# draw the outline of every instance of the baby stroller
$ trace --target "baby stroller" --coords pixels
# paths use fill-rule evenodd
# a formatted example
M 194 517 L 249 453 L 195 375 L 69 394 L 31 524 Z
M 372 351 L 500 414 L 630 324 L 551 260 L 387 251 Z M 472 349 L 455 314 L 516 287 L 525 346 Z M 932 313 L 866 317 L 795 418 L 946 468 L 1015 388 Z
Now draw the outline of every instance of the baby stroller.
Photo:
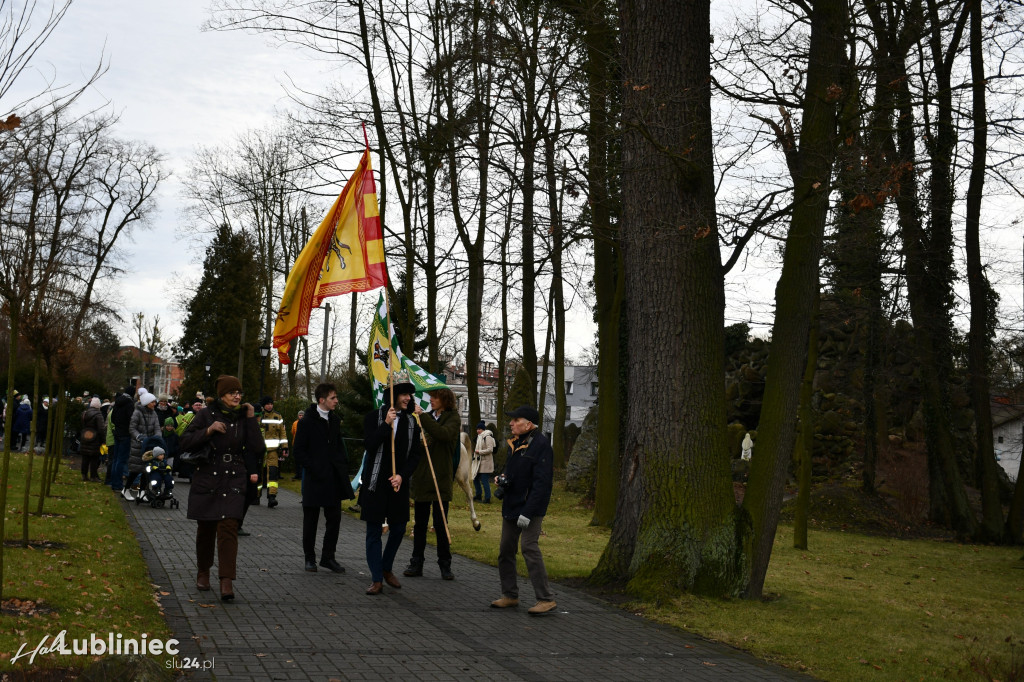
M 171 464 L 166 460 L 163 448 L 157 446 L 143 454 L 144 468 L 139 492 L 135 499 L 136 505 L 147 503 L 153 508 L 162 508 L 166 505 L 173 509 L 179 508 L 180 504 L 173 494 L 173 488 L 174 484 Z

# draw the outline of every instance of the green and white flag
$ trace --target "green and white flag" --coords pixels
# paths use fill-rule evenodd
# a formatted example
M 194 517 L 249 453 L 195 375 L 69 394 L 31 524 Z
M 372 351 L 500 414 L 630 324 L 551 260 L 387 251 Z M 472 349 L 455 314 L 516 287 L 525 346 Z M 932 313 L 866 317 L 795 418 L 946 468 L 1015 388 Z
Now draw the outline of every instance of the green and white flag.
M 402 354 L 392 325 L 389 333 L 385 333 L 387 313 L 383 295 L 381 293 L 370 330 L 367 358 L 370 370 L 370 376 L 373 386 L 375 406 L 379 408 L 385 403 L 383 397 L 388 388 L 388 378 L 389 370 L 397 373 L 403 370 L 407 372 L 409 380 L 416 388 L 414 399 L 424 410 L 430 410 L 429 399 L 426 393 L 431 390 L 448 387 L 443 381 L 420 367 Z

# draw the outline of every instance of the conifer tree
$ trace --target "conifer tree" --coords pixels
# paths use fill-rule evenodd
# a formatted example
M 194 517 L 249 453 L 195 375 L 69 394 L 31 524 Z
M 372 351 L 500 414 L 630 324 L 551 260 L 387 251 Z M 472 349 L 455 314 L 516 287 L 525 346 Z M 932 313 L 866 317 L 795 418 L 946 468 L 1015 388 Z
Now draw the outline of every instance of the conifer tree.
M 232 231 L 227 225 L 222 225 L 208 249 L 204 264 L 204 272 L 198 288 L 190 302 L 181 337 L 175 348 L 185 375 L 180 394 L 187 397 L 200 390 L 211 396 L 215 378 L 221 374 L 236 375 L 238 367 L 242 322 L 246 320 L 246 332 L 243 353 L 243 376 L 239 377 L 245 392 L 243 401 L 258 401 L 259 382 L 260 308 L 263 295 L 254 245 L 245 233 Z M 211 366 L 209 380 L 205 375 L 204 366 L 207 361 Z

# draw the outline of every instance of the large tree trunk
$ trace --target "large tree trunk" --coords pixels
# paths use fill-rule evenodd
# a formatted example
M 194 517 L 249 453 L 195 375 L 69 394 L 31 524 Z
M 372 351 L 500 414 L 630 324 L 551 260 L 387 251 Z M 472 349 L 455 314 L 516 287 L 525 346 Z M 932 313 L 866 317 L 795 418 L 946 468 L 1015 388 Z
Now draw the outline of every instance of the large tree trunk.
M 987 145 L 986 88 L 982 39 L 982 10 L 980 0 L 971 0 L 970 37 L 973 134 L 971 171 L 966 200 L 965 233 L 965 249 L 971 309 L 970 318 L 968 367 L 971 395 L 975 417 L 977 444 L 976 452 L 977 474 L 981 490 L 983 518 L 975 538 L 988 543 L 1002 539 L 1004 522 L 993 442 L 989 379 L 992 327 L 994 312 L 990 286 L 982 265 L 979 234 L 980 216 L 986 167 Z
M 612 58 L 616 34 L 607 17 L 608 9 L 606 0 L 584 0 L 574 5 L 575 13 L 582 28 L 587 60 L 585 66 L 587 85 L 589 123 L 587 131 L 588 158 L 587 177 L 594 255 L 594 278 L 595 304 L 598 332 L 598 423 L 598 445 L 595 502 L 591 525 L 610 525 L 614 519 L 619 480 L 620 398 L 623 384 L 620 380 L 620 321 L 624 279 L 615 229 L 612 225 L 608 181 L 610 173 L 609 148 L 613 132 L 609 117 Z
M 943 60 L 941 35 L 931 36 L 936 84 L 934 105 L 938 111 L 937 121 L 928 146 L 931 159 L 928 212 L 931 229 L 925 230 L 916 180 L 916 142 L 921 132 L 914 127 L 914 114 L 907 84 L 906 61 L 898 54 L 891 62 L 895 76 L 886 82 L 893 83 L 898 110 L 896 137 L 899 152 L 892 154 L 894 168 L 903 169 L 900 194 L 897 200 L 898 221 L 905 254 L 907 289 L 921 374 L 929 476 L 929 513 L 932 520 L 953 528 L 961 538 L 973 537 L 977 523 L 969 506 L 957 462 L 949 387 L 953 368 L 952 355 L 952 242 L 951 229 L 953 192 L 950 175 L 955 134 L 952 125 L 952 108 L 949 67 Z M 933 7 L 931 31 L 938 32 L 937 11 Z
M 715 208 L 710 103 L 710 0 L 691 0 L 661 4 L 654 13 L 645 1 L 620 0 L 624 104 L 622 240 L 625 266 L 630 348 L 644 349 L 630 355 L 623 473 L 613 535 L 594 574 L 595 579 L 628 581 L 629 589 L 646 597 L 663 599 L 669 594 L 683 590 L 712 595 L 738 594 L 746 579 L 726 448 L 724 377 L 724 295 Z
M 814 376 L 817 368 L 819 329 L 818 313 L 820 302 L 820 295 L 815 299 L 809 336 L 807 358 L 800 390 L 799 417 L 799 430 L 794 455 L 797 472 L 798 486 L 795 509 L 793 546 L 797 549 L 808 549 L 808 524 L 810 505 L 810 493 L 812 474 L 812 462 L 814 443 L 814 426 L 812 400 Z
M 754 524 L 750 559 L 750 578 L 746 596 L 760 599 L 774 542 L 785 479 L 793 450 L 800 384 L 805 368 L 813 303 L 818 294 L 820 262 L 825 224 L 828 212 L 832 170 L 836 152 L 838 85 L 844 60 L 844 38 L 847 22 L 847 3 L 843 0 L 817 0 L 812 9 L 809 60 L 799 147 L 796 158 L 789 161 L 793 178 L 795 202 L 784 253 L 782 271 L 775 292 L 775 318 L 756 448 L 751 463 L 750 478 L 743 504 Z

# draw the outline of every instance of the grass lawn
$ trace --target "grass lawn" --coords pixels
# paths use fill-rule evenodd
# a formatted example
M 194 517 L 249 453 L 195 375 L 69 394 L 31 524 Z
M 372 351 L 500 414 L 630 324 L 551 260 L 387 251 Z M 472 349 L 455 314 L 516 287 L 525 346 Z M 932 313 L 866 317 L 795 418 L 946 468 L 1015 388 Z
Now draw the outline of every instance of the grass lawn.
M 865 536 L 850 532 L 811 531 L 807 552 L 792 549 L 792 527 L 781 525 L 766 583 L 764 601 L 708 599 L 686 595 L 659 605 L 635 601 L 624 604 L 630 611 L 747 650 L 759 657 L 828 680 L 1014 679 L 1009 662 L 1015 658 L 1017 680 L 1024 671 L 1024 565 L 1021 548 L 977 546 L 930 540 L 902 540 Z M 596 564 L 609 537 L 609 529 L 588 526 L 592 512 L 557 483 L 540 542 L 549 574 L 554 579 L 585 579 Z M 476 505 L 483 529 L 473 532 L 466 504 L 454 504 L 450 516 L 454 552 L 495 566 L 500 534 L 500 503 Z M 527 575 L 520 556 L 520 574 Z
M 38 668 L 80 668 L 92 661 L 92 657 L 40 653 L 31 665 L 27 656 L 9 663 L 24 642 L 26 651 L 34 649 L 45 636 L 54 637 L 63 629 L 70 649 L 72 639 L 88 639 L 93 633 L 106 639 L 108 633 L 138 640 L 144 634 L 165 640 L 170 636 L 158 601 L 160 596 L 151 584 L 143 557 L 115 494 L 105 485 L 81 482 L 80 475 L 63 461 L 41 518 L 35 515 L 41 460 L 35 458 L 29 521 L 29 543 L 48 543 L 31 548 L 5 546 L 3 585 L 4 612 L 0 632 L 0 672 Z M 20 541 L 22 534 L 22 507 L 27 454 L 11 453 L 6 519 L 6 539 Z M 33 614 L 11 612 L 15 598 L 26 612 L 34 601 L 38 606 Z

